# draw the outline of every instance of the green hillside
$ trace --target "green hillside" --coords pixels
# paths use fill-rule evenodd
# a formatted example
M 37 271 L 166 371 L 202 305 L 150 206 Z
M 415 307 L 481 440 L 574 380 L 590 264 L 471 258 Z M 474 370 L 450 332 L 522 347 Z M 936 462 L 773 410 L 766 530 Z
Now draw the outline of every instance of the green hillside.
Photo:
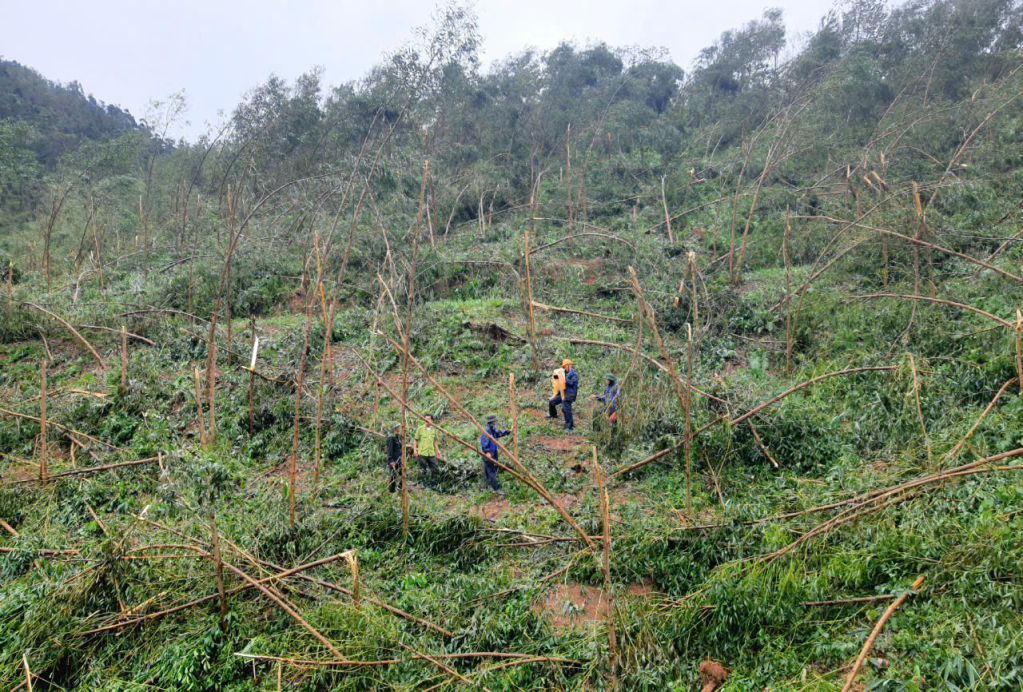
M 49 171 L 31 139 L 56 140 L 18 112 L 0 128 L 2 184 L 37 197 L 1 228 L 0 361 L 0 686 L 36 690 L 698 690 L 710 675 L 709 658 L 729 671 L 721 690 L 1019 690 L 1023 684 L 1023 484 L 1023 317 L 1021 25 L 1023 6 L 1010 0 L 916 0 L 893 7 L 871 0 L 838 4 L 808 37 L 789 36 L 776 9 L 718 37 L 683 69 L 658 50 L 564 43 L 551 51 L 522 51 L 484 69 L 474 10 L 453 4 L 357 82 L 327 88 L 316 69 L 291 83 L 273 76 L 250 92 L 221 131 L 169 148 L 133 126 L 67 145 Z M 406 450 L 407 493 L 389 491 L 384 436 L 399 424 L 408 443 L 426 415 L 435 417 L 440 452 L 435 475 Z M 552 373 L 567 357 L 580 377 L 574 431 L 547 417 Z M 487 486 L 480 441 L 486 416 L 497 415 L 500 493 Z M 598 400 L 609 374 L 618 385 L 616 422 Z

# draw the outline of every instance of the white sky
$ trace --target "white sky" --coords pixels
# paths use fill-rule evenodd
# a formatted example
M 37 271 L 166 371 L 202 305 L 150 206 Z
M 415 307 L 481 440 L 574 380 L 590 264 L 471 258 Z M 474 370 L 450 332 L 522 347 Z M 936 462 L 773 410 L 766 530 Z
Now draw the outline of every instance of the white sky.
M 144 116 L 150 99 L 159 99 L 185 88 L 189 102 L 188 121 L 168 134 L 193 138 L 222 110 L 228 115 L 245 93 L 273 73 L 290 80 L 318 65 L 325 69 L 324 87 L 359 78 L 385 54 L 409 39 L 412 28 L 428 22 L 436 0 L 174 0 L 0 0 L 0 56 L 36 68 L 44 77 L 65 83 L 76 80 L 97 99 L 126 108 L 137 118 Z M 613 46 L 665 47 L 674 61 L 687 70 L 695 55 L 723 32 L 760 16 L 765 7 L 782 6 L 790 37 L 814 28 L 833 3 L 829 0 L 703 0 L 477 0 L 485 66 L 527 46 L 548 50 L 563 40 L 604 41 Z

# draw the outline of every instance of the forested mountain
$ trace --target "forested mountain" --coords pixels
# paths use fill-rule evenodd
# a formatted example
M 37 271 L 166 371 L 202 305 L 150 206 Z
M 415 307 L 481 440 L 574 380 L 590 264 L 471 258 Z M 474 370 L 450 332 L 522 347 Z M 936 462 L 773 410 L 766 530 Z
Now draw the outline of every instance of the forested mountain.
M 91 94 L 86 95 L 81 84 L 76 81 L 63 85 L 46 79 L 34 70 L 15 61 L 0 59 L 0 120 L 13 120 L 34 130 L 25 143 L 35 154 L 38 164 L 53 168 L 60 156 L 75 148 L 86 140 L 103 141 L 113 139 L 127 131 L 138 129 L 139 125 L 130 113 L 112 104 L 104 104 Z
M 1023 485 L 1023 313 L 1023 3 L 1016 0 L 840 0 L 808 35 L 792 36 L 776 8 L 712 38 L 691 65 L 675 65 L 662 49 L 565 42 L 550 50 L 525 49 L 484 67 L 474 8 L 452 2 L 359 80 L 331 87 L 316 67 L 292 82 L 270 75 L 214 131 L 174 146 L 161 137 L 186 107 L 181 94 L 157 103 L 147 124 L 6 61 L 0 74 L 0 272 L 0 530 L 0 685 L 102 692 L 431 689 L 712 690 L 1019 690 L 1023 680 Z M 551 379 L 559 365 L 579 375 L 574 426 Z

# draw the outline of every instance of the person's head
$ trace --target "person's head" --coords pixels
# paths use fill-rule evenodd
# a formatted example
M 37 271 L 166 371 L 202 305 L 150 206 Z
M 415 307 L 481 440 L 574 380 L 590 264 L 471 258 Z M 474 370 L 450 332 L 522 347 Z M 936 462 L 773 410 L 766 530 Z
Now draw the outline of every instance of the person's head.
M 424 414 L 424 419 L 427 425 L 433 425 L 433 416 L 430 414 Z
M 605 381 L 606 379 L 607 386 L 612 386 L 616 384 L 616 379 L 615 375 L 611 374 L 609 374 L 605 376 Z
M 573 363 L 569 358 L 568 360 L 567 358 L 562 360 L 561 366 L 567 371 L 571 370 L 573 365 Z
M 498 419 L 498 417 L 494 414 L 488 414 L 485 419 L 485 420 L 488 425 L 492 425 L 496 423 Z
M 393 425 L 392 430 L 393 434 L 398 434 L 401 428 L 401 424 L 402 423 L 398 422 Z

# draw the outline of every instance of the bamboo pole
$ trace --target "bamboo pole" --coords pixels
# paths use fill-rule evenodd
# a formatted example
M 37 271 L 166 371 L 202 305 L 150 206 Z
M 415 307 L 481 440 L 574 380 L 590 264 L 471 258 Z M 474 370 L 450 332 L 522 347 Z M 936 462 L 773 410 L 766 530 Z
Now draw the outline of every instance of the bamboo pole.
M 146 614 L 130 620 L 124 620 L 111 624 L 81 632 L 75 636 L 84 636 L 123 628 L 166 615 L 182 611 L 191 607 L 219 599 L 219 593 L 200 598 L 160 611 Z M 294 576 L 305 579 L 315 579 L 301 573 L 312 568 L 342 559 L 342 555 L 338 554 L 310 563 L 286 570 L 271 563 L 259 563 L 278 569 L 277 573 L 257 580 L 260 585 L 278 581 L 287 577 Z M 226 591 L 224 595 L 232 595 L 255 587 L 252 583 L 246 583 Z M 188 536 L 172 530 L 190 541 L 198 542 Z M 169 528 L 146 519 L 146 521 L 164 529 Z M 211 557 L 204 551 L 199 551 L 202 556 Z M 182 549 L 187 546 L 175 546 Z
M 249 433 L 251 439 L 254 433 L 254 391 L 255 367 L 258 351 L 259 339 L 255 334 L 255 317 L 250 315 L 250 334 L 252 341 L 252 352 L 249 371 L 248 406 L 248 411 Z
M 47 403 L 47 362 L 44 357 L 41 362 L 40 375 L 40 439 L 41 461 L 39 469 L 39 480 L 45 485 L 47 481 L 48 467 L 47 413 L 46 405 Z
M 31 302 L 23 302 L 22 304 L 35 309 L 55 319 L 67 328 L 82 344 L 86 346 L 100 365 L 103 370 L 107 369 L 106 364 L 95 349 L 92 346 L 78 331 L 67 322 L 55 314 Z
M 775 468 L 779 468 L 779 464 L 773 457 L 759 435 L 751 419 L 747 419 L 747 424 L 748 423 L 752 434 L 758 446 Z
M 634 251 L 636 250 L 635 245 L 613 234 L 588 231 L 570 234 L 531 250 L 529 254 L 536 254 L 559 244 L 581 237 L 599 237 L 609 239 L 624 244 Z M 536 220 L 564 221 L 561 219 L 537 217 Z M 595 228 L 601 228 L 586 223 L 584 227 Z
M 442 663 L 438 660 L 426 654 L 416 651 L 410 647 L 399 641 L 398 644 L 403 648 L 411 652 L 418 657 L 423 659 L 429 662 L 443 671 L 456 678 L 468 686 L 473 688 L 474 684 L 470 680 L 452 668 Z M 480 685 L 481 689 L 485 692 L 492 692 L 487 687 Z
M 105 296 L 105 292 L 102 257 L 100 246 L 96 229 L 93 205 L 93 199 L 90 195 L 90 212 L 92 233 L 98 266 L 99 279 L 101 294 Z
M 232 364 L 233 355 L 232 348 L 232 323 L 231 284 L 231 266 L 229 259 L 228 263 L 225 288 L 225 314 L 227 347 L 227 360 L 228 366 Z
M 785 228 L 783 236 L 782 251 L 785 268 L 786 292 L 786 361 L 785 372 L 786 376 L 790 376 L 791 372 L 791 365 L 793 342 L 791 292 L 791 282 L 790 259 L 789 238 L 791 230 L 789 206 L 786 207 Z
M 354 605 L 358 608 L 360 600 L 359 592 L 360 588 L 358 569 L 358 562 L 356 554 L 354 550 L 349 550 L 342 554 L 343 557 L 349 566 L 351 571 L 353 583 L 352 592 L 352 597 Z
M 306 621 L 299 612 L 285 602 L 280 596 L 276 595 L 273 591 L 238 568 L 227 562 L 222 564 L 247 583 L 257 589 L 277 604 L 283 610 L 326 647 L 338 660 L 347 660 L 333 644 Z
M 32 692 L 33 690 L 31 680 L 32 676 L 27 659 L 27 654 L 23 652 L 23 666 L 25 677 L 25 685 L 27 689 L 27 692 Z
M 854 665 L 849 674 L 841 692 L 849 692 L 864 661 L 878 636 L 894 612 L 909 596 L 912 591 L 916 591 L 923 584 L 925 577 L 921 575 L 912 583 L 911 591 L 907 591 L 902 594 L 889 606 L 881 617 L 868 637 Z
M 142 236 L 143 252 L 143 260 L 144 278 L 148 279 L 148 271 L 149 261 L 148 248 L 148 239 L 147 226 L 144 221 L 142 203 L 142 197 L 141 194 L 139 198 L 138 213 L 140 232 Z
M 7 306 L 6 315 L 7 329 L 10 330 L 10 323 L 13 307 L 13 261 L 9 260 L 6 279 L 7 289 Z
M 573 209 L 571 189 L 572 180 L 571 175 L 570 141 L 571 129 L 571 123 L 568 123 L 566 131 L 566 174 L 565 174 L 567 198 L 568 215 L 568 229 L 570 233 L 573 229 Z
M 215 342 L 211 339 L 208 345 L 211 367 L 207 368 L 206 379 L 206 389 L 209 420 L 208 442 L 213 446 L 216 441 L 215 396 L 216 372 L 215 366 L 217 355 L 217 347 Z
M 121 332 L 121 386 L 122 390 L 126 390 L 127 386 L 127 334 L 126 327 L 122 325 Z
M 918 417 L 925 442 L 929 462 L 933 463 L 933 457 L 930 439 L 925 424 L 919 394 L 920 386 L 914 359 L 911 353 L 907 352 L 907 354 L 913 379 L 913 389 Z
M 69 427 L 53 422 L 48 422 L 47 425 L 84 438 L 96 443 L 112 449 L 123 450 L 123 448 L 98 439 Z M 28 415 L 0 408 L 0 414 L 6 415 L 31 421 L 40 422 L 38 417 Z
M 206 447 L 207 443 L 205 428 L 202 398 L 202 390 L 200 382 L 199 368 L 194 368 L 195 393 L 197 412 L 197 419 L 201 446 Z
M 993 321 L 1006 328 L 1014 328 L 1013 323 L 980 309 L 967 304 L 920 295 L 910 294 L 876 293 L 878 294 L 871 294 L 855 296 L 856 300 L 864 300 L 884 298 L 902 298 L 917 301 L 929 302 L 942 305 L 947 305 L 979 314 Z
M 330 355 L 330 343 L 332 326 L 330 317 L 327 313 L 322 281 L 318 283 L 321 299 L 321 305 L 324 328 L 324 345 L 321 353 L 320 374 L 317 390 L 317 402 L 314 429 L 314 484 L 318 482 L 319 478 L 321 462 L 321 435 L 323 406 Z
M 664 210 L 666 221 L 667 233 L 670 245 L 674 243 L 671 226 L 670 217 L 666 203 L 665 186 L 665 176 L 661 176 L 661 183 L 662 203 Z
M 407 471 L 408 461 L 407 445 L 408 437 L 408 410 L 407 401 L 408 397 L 411 324 L 415 285 L 416 271 L 421 230 L 425 188 L 425 184 L 429 163 L 427 159 L 424 163 L 423 176 L 423 186 L 421 191 L 420 206 L 417 218 L 417 228 L 413 243 L 413 250 L 410 268 L 405 327 L 402 331 L 403 343 L 402 351 L 403 355 L 402 366 L 402 400 L 406 402 L 402 410 L 402 455 L 401 459 L 402 469 L 402 526 L 403 536 L 407 536 L 409 521 L 409 503 Z M 396 326 L 400 327 L 395 313 Z M 483 217 L 481 208 L 481 222 Z
M 596 446 L 592 446 L 592 463 L 599 494 L 599 501 L 601 509 L 601 515 L 603 547 L 601 564 L 604 581 L 604 588 L 608 601 L 606 627 L 607 625 L 610 659 L 610 666 L 613 670 L 617 657 L 617 641 L 614 623 L 614 606 L 610 568 L 611 535 L 610 531 L 609 500 L 603 474 L 598 463 Z
M 1021 337 L 1023 337 L 1023 312 L 1018 308 L 1016 314 L 1015 337 L 1015 346 L 1017 373 L 1017 379 L 1019 383 L 1020 393 L 1023 394 L 1023 351 L 1021 351 Z
M 974 628 L 971 615 L 967 611 L 966 616 L 967 622 L 969 626 L 970 632 L 982 661 L 984 664 L 987 674 L 993 678 L 994 674 L 986 658 L 983 648 Z
M 220 604 L 220 627 L 222 632 L 226 632 L 226 619 L 228 611 L 223 576 L 223 564 L 220 547 L 219 535 L 216 526 L 215 511 L 210 510 L 209 517 L 211 540 L 217 585 Z
M 983 268 L 988 269 L 1004 277 L 1023 284 L 1023 277 L 1011 273 L 977 258 L 937 245 L 887 229 L 882 228 L 836 218 L 825 215 L 807 215 L 796 217 L 811 220 L 823 220 L 832 223 L 845 224 L 850 227 L 856 227 L 903 240 L 917 247 L 929 248 L 964 260 Z
M 684 400 L 685 420 L 685 431 L 684 446 L 686 469 L 686 493 L 687 515 L 692 518 L 691 477 L 691 445 L 692 441 L 691 426 L 691 406 L 693 358 L 693 342 L 691 325 L 687 324 L 687 363 L 685 396 Z
M 656 324 L 656 320 L 653 310 L 646 301 L 644 296 L 635 271 L 632 266 L 628 267 L 632 289 L 641 305 L 641 310 L 646 314 L 648 323 L 651 327 L 655 340 L 667 365 L 669 374 L 675 389 L 678 400 L 688 414 L 689 407 L 687 398 L 683 391 L 683 386 L 680 378 L 659 334 Z M 686 388 L 687 393 L 691 383 Z M 685 439 L 689 441 L 689 434 Z M 687 503 L 689 502 L 687 489 Z
M 599 314 L 586 311 L 553 306 L 533 301 L 530 306 L 544 310 L 576 314 L 600 319 L 608 321 L 630 324 L 633 320 Z
M 524 232 L 524 253 L 525 275 L 528 311 L 529 335 L 532 354 L 534 373 L 539 371 L 540 366 L 536 342 L 534 307 L 534 302 L 532 296 L 531 276 L 529 258 L 531 253 L 530 244 L 530 228 Z M 533 208 L 531 204 L 531 211 L 530 226 L 532 229 L 533 223 Z
M 841 375 L 864 372 L 887 371 L 895 370 L 899 366 L 873 366 L 871 367 L 854 368 L 825 374 L 795 386 L 759 405 L 734 419 L 729 420 L 727 416 L 721 416 L 711 421 L 693 433 L 693 437 L 714 425 L 727 421 L 733 427 L 747 420 L 761 411 L 790 395 L 807 387 L 829 378 Z M 613 477 L 636 470 L 670 453 L 683 446 L 684 442 L 680 442 L 676 445 L 660 451 L 640 461 L 615 471 L 609 475 Z
M 509 395 L 511 418 L 511 428 L 513 447 L 513 451 L 515 460 L 519 459 L 518 433 L 517 426 L 517 405 L 514 373 L 509 373 Z
M 954 448 L 947 453 L 946 458 L 951 460 L 957 454 L 969 439 L 983 420 L 993 408 L 1001 396 L 1009 386 L 1018 381 L 1018 378 L 1014 378 L 1005 382 L 985 409 L 964 437 L 956 444 Z
M 297 379 L 293 433 L 293 444 L 290 462 L 289 481 L 289 524 L 294 527 L 296 517 L 295 502 L 298 455 L 301 403 L 303 378 L 310 336 L 312 317 L 312 298 L 306 304 L 306 323 L 304 341 L 300 359 L 300 365 Z

